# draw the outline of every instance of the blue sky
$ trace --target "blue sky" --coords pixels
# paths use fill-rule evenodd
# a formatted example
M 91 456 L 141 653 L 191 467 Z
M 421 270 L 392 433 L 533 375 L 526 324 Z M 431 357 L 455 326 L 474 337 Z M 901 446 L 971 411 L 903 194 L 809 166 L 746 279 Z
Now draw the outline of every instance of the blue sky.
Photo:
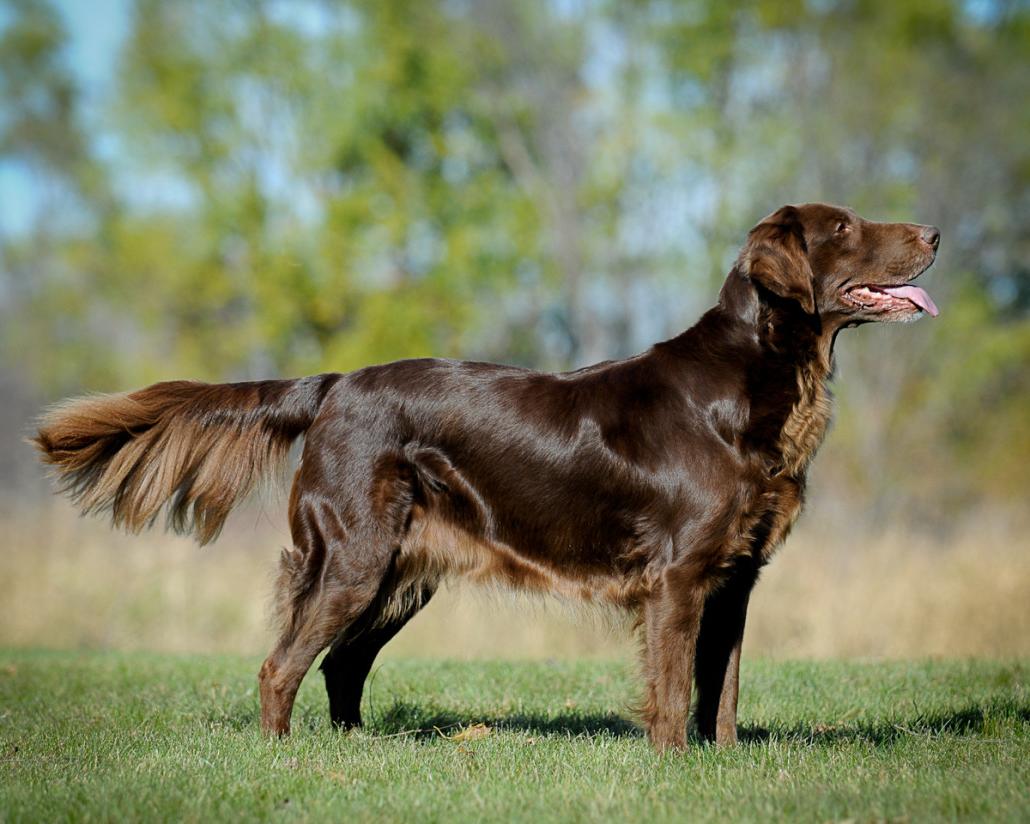
M 90 96 L 105 92 L 113 77 L 116 56 L 128 28 L 128 0 L 58 0 L 54 3 L 63 16 L 70 39 L 68 59 L 73 70 Z

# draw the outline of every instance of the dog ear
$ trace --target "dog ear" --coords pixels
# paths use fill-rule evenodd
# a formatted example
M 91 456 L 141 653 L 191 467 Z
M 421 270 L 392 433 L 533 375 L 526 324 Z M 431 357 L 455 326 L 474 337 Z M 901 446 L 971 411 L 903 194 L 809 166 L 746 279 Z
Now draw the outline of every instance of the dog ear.
M 781 297 L 797 301 L 807 314 L 815 314 L 814 276 L 809 263 L 803 227 L 796 207 L 786 205 L 764 219 L 749 232 L 748 239 L 740 259 L 741 269 L 753 282 Z

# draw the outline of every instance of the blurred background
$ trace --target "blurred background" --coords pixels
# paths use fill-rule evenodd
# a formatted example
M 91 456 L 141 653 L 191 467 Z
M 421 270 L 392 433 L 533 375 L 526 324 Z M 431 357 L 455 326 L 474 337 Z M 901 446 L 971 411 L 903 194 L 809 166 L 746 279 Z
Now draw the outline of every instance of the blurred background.
M 429 355 L 494 360 L 552 370 L 628 355 L 684 329 L 711 303 L 749 227 L 783 203 L 823 200 L 850 205 L 868 218 L 936 223 L 944 233 L 939 260 L 922 281 L 943 310 L 940 319 L 847 332 L 838 339 L 835 424 L 814 466 L 808 510 L 755 593 L 746 644 L 750 652 L 776 657 L 1030 655 L 1030 3 L 998 0 L 427 0 L 275 1 L 0 0 L 0 528 L 0 644 L 263 653 L 270 642 L 265 616 L 278 549 L 288 542 L 282 493 L 268 493 L 235 517 L 218 545 L 204 549 L 158 532 L 131 539 L 76 514 L 53 496 L 24 438 L 41 406 L 70 394 L 127 390 L 162 379 L 240 380 L 344 370 L 401 357 Z M 457 590 L 438 597 L 391 648 L 396 655 L 499 656 L 630 655 L 625 628 L 530 602 Z

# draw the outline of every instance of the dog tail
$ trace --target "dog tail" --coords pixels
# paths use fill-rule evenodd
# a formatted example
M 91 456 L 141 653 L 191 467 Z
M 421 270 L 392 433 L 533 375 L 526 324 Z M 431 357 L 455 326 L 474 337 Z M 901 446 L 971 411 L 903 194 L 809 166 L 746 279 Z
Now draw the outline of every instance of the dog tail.
M 53 466 L 61 489 L 87 514 L 108 512 L 114 524 L 135 533 L 152 526 L 161 508 L 168 503 L 168 526 L 181 534 L 193 532 L 202 546 L 217 537 L 231 509 L 251 490 L 258 479 L 284 463 L 291 443 L 311 426 L 328 391 L 341 376 L 334 373 L 300 379 L 218 384 L 183 381 L 162 382 L 132 393 L 90 396 L 63 402 L 45 412 L 33 443 L 42 453 L 42 461 Z

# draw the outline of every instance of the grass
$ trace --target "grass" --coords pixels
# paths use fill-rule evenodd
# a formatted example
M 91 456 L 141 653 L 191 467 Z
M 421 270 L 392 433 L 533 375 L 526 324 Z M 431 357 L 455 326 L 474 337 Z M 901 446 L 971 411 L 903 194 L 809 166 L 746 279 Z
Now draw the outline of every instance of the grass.
M 741 700 L 742 745 L 729 751 L 698 745 L 683 754 L 654 755 L 624 710 L 638 688 L 631 664 L 596 661 L 514 663 L 389 660 L 376 672 L 366 704 L 367 729 L 343 735 L 329 727 L 321 684 L 314 673 L 301 688 L 292 738 L 272 742 L 259 736 L 255 674 L 259 661 L 228 656 L 0 651 L 0 820 L 327 820 L 352 822 L 398 820 L 594 821 L 599 820 L 1030 820 L 1030 664 L 1023 662 L 944 661 L 869 663 L 757 661 L 746 663 Z

